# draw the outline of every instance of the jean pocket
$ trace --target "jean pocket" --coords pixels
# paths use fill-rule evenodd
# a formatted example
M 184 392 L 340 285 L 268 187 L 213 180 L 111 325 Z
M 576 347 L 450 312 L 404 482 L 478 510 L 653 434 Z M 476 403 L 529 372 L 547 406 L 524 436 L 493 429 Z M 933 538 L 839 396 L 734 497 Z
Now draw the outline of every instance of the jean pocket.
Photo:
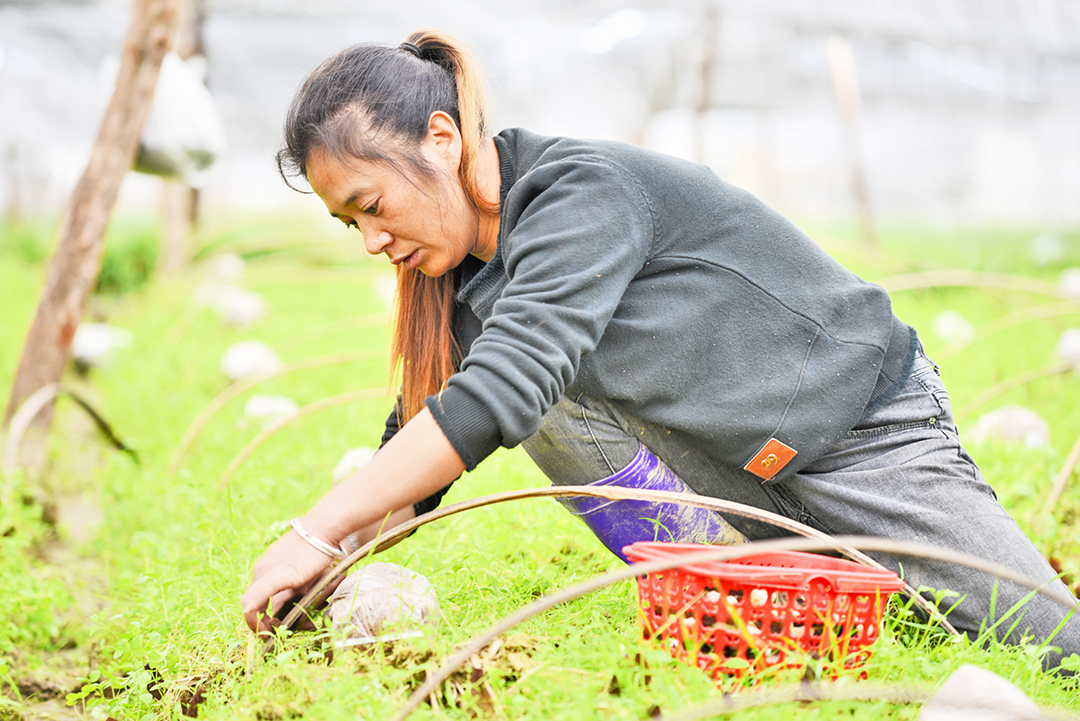
M 929 367 L 933 370 L 934 374 L 940 376 L 940 367 L 931 359 L 929 357 L 920 341 L 919 340 L 916 355 L 916 363 L 918 363 L 919 356 L 920 357 L 925 360 Z
M 948 398 L 947 394 L 928 363 L 922 363 L 917 366 L 902 388 L 882 406 L 861 418 L 842 438 L 850 440 L 862 440 L 911 431 L 940 428 L 939 420 L 949 416 Z
M 930 429 L 935 428 L 938 420 L 936 415 L 924 419 L 900 422 L 883 425 L 857 428 L 850 430 L 844 435 L 843 439 L 858 440 L 879 437 L 908 431 Z

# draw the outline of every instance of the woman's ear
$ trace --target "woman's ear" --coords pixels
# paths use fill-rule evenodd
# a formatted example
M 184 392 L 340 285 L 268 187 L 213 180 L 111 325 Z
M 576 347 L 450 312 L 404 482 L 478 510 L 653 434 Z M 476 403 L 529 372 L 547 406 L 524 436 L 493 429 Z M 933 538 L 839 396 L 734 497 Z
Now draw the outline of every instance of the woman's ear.
M 448 114 L 442 111 L 434 111 L 429 118 L 428 132 L 424 142 L 425 149 L 430 153 L 434 154 L 443 166 L 452 173 L 456 174 L 460 165 L 462 152 L 462 138 L 456 123 Z

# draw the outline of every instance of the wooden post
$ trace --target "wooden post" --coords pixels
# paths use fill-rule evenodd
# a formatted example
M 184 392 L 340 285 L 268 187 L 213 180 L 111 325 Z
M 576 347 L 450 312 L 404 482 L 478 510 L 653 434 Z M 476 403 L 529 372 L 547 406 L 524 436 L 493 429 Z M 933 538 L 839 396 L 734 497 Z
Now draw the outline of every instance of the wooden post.
M 15 228 L 19 226 L 23 218 L 23 197 L 20 191 L 19 165 L 20 161 L 18 146 L 15 142 L 11 142 L 6 148 L 4 154 L 4 163 L 6 176 L 7 196 L 5 205 L 4 220 L 5 225 L 10 228 Z
M 713 81 L 717 74 L 717 67 L 719 63 L 718 50 L 720 34 L 720 14 L 717 7 L 710 1 L 702 7 L 701 26 L 701 53 L 699 61 L 699 86 L 694 111 L 694 161 L 703 164 L 707 162 L 706 146 L 708 141 L 707 122 L 707 113 L 713 104 L 712 91 Z
M 130 21 L 115 89 L 106 110 L 87 166 L 69 200 L 41 299 L 28 333 L 4 417 L 5 427 L 23 401 L 39 389 L 60 380 L 70 353 L 72 339 L 81 317 L 85 300 L 95 284 L 100 268 L 104 234 L 124 176 L 133 163 L 142 129 L 149 111 L 162 59 L 168 49 L 176 16 L 177 0 L 133 0 Z M 35 426 L 46 430 L 51 420 L 51 405 L 36 417 Z
M 871 247 L 877 247 L 876 231 L 870 201 L 868 184 L 858 143 L 858 127 L 860 111 L 860 98 L 854 56 L 849 42 L 841 36 L 831 35 L 826 43 L 834 93 L 843 124 L 849 164 L 851 183 L 861 235 L 864 243 Z
M 189 238 L 198 221 L 199 189 L 187 186 L 182 180 L 166 178 L 163 183 L 162 196 L 162 229 L 160 270 L 166 274 L 173 274 L 181 270 L 188 264 L 188 246 Z M 206 0 L 181 0 L 176 25 L 176 34 L 173 46 L 178 56 L 186 61 L 195 56 L 206 57 L 205 36 Z

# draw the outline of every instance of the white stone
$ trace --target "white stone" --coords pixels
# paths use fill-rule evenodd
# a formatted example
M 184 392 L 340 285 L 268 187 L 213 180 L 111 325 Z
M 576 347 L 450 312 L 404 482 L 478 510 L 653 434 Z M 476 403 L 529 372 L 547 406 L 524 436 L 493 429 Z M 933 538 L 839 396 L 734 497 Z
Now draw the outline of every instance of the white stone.
M 242 327 L 251 325 L 265 316 L 267 311 L 267 303 L 261 295 L 249 290 L 232 286 L 223 286 L 219 292 L 214 308 L 225 323 L 233 326 Z
M 298 410 L 298 405 L 294 400 L 288 397 L 277 395 L 261 395 L 257 394 L 251 396 L 245 403 L 243 411 L 245 417 L 249 419 L 261 420 L 266 428 L 267 427 L 287 418 L 294 416 Z
M 1000 407 L 981 416 L 965 434 L 964 439 L 978 445 L 996 441 L 1011 443 L 1021 443 L 1028 448 L 1037 448 L 1050 446 L 1050 428 L 1037 412 L 1023 406 L 1013 404 Z
M 268 376 L 279 370 L 282 364 L 276 353 L 265 342 L 253 340 L 245 340 L 237 343 L 229 347 L 224 353 L 221 364 L 222 371 L 233 382 L 258 376 Z
M 346 450 L 335 467 L 332 475 L 334 483 L 339 483 L 349 476 L 373 457 L 375 451 L 365 446 Z
M 944 341 L 948 343 L 961 342 L 969 342 L 974 340 L 976 332 L 974 326 L 962 315 L 958 312 L 953 310 L 947 310 L 938 314 L 933 321 L 933 326 L 936 334 Z
M 936 694 L 923 705 L 918 720 L 923 721 L 1037 721 L 1043 718 L 1037 705 L 1015 686 L 1003 678 L 989 671 L 965 663 L 948 678 Z
M 1080 268 L 1071 267 L 1063 270 L 1059 277 L 1059 291 L 1065 296 L 1069 298 L 1080 298 Z
M 1076 368 L 1080 368 L 1080 329 L 1076 328 L 1069 328 L 1064 331 L 1061 336 L 1057 345 L 1056 352 L 1057 357 L 1061 360 L 1069 363 Z
M 332 627 L 347 639 L 373 640 L 384 634 L 393 635 L 418 631 L 425 624 L 433 623 L 439 617 L 440 607 L 433 586 L 424 576 L 392 563 L 372 563 L 348 576 L 337 588 L 330 600 L 327 611 L 331 619 Z
M 267 309 L 266 303 L 260 295 L 241 289 L 235 289 L 241 292 L 233 295 L 228 303 L 219 308 L 219 315 L 226 324 L 238 327 L 245 327 L 253 324 L 265 316 Z
M 1031 240 L 1029 247 L 1030 256 L 1037 265 L 1044 265 L 1061 260 L 1064 256 L 1065 252 L 1063 241 L 1059 235 L 1051 232 L 1046 232 L 1038 235 Z
M 251 325 L 266 315 L 268 306 L 264 298 L 257 293 L 240 287 L 218 283 L 212 280 L 207 280 L 196 289 L 195 299 L 197 303 L 212 308 L 226 324 L 241 327 Z
M 226 253 L 215 256 L 210 263 L 212 277 L 223 283 L 234 283 L 240 279 L 243 275 L 245 270 L 246 264 L 243 258 L 239 255 L 235 253 Z
M 116 349 L 128 347 L 133 339 L 130 332 L 121 328 L 101 323 L 80 323 L 76 330 L 72 341 L 71 352 L 74 359 L 85 366 L 100 367 L 109 364 L 113 358 Z

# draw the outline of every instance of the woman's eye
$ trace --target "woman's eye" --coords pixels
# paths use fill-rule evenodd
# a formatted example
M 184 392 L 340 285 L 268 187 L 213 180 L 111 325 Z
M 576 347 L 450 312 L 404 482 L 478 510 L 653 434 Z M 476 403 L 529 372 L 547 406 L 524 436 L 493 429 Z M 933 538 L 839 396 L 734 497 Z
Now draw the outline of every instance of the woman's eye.
M 378 201 L 376 201 L 362 211 L 366 214 L 371 215 L 377 214 L 378 209 Z

